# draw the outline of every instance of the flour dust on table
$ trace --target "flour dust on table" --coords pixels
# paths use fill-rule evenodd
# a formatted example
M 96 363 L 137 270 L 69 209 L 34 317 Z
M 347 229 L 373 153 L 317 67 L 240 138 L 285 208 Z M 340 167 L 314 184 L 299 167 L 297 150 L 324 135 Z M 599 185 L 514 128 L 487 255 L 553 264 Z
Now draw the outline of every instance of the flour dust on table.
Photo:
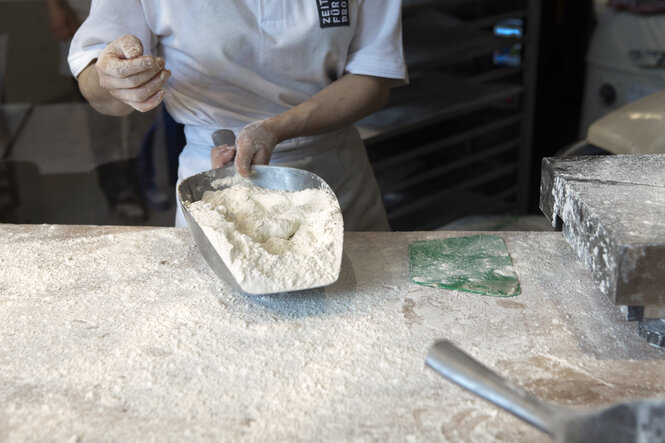
M 308 189 L 295 192 L 269 189 L 256 186 L 247 181 L 236 181 L 232 186 L 219 190 L 205 192 L 201 200 L 188 204 L 188 209 L 228 268 L 243 291 L 250 293 L 271 293 L 297 290 L 323 286 L 333 283 L 339 275 L 343 244 L 343 221 L 338 201 L 332 192 L 322 189 Z

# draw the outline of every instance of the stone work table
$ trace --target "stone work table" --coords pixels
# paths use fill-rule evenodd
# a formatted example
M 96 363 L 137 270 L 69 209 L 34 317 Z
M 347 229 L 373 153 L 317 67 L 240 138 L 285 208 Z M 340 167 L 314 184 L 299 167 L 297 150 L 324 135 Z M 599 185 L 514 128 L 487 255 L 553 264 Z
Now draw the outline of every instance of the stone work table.
M 522 295 L 504 299 L 419 286 L 408 282 L 407 246 L 410 241 L 468 235 L 460 232 L 382 233 L 346 233 L 341 277 L 337 283 L 321 290 L 250 297 L 227 289 L 207 267 L 187 230 L 171 228 L 0 225 L 0 440 L 108 441 L 112 440 L 371 441 L 547 441 L 545 436 L 512 416 L 458 388 L 425 367 L 424 360 L 431 343 L 445 337 L 509 379 L 551 402 L 584 408 L 629 399 L 665 395 L 665 352 L 649 347 L 594 284 L 591 276 L 558 233 L 502 233 L 522 286 Z
M 564 236 L 596 277 L 603 292 L 617 305 L 644 307 L 644 316 L 654 318 L 665 317 L 665 213 L 665 155 L 610 155 L 582 157 L 556 157 L 543 159 L 540 207 L 549 220 L 562 226 Z

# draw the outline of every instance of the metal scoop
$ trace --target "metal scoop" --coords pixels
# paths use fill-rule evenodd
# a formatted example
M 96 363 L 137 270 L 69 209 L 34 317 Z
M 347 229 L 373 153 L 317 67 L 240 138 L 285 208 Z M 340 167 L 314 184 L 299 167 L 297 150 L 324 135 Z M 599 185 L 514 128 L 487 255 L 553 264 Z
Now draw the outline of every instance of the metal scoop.
M 188 211 L 186 203 L 192 203 L 200 200 L 206 191 L 216 191 L 228 187 L 214 182 L 219 179 L 230 177 L 237 173 L 232 163 L 220 168 L 200 173 L 181 181 L 177 188 L 178 200 L 199 250 L 210 267 L 218 276 L 221 280 L 231 287 L 242 292 L 249 293 L 242 288 L 208 239 L 200 226 Z M 308 171 L 293 168 L 272 166 L 253 165 L 249 180 L 256 186 L 275 190 L 298 191 L 309 189 L 323 189 L 335 196 L 335 194 L 326 182 L 318 176 Z M 213 135 L 213 141 L 216 146 L 225 145 L 232 145 L 234 141 L 232 132 L 227 130 L 218 130 Z M 312 288 L 299 288 L 303 290 Z
M 665 442 L 665 399 L 650 399 L 618 404 L 601 409 L 587 411 L 570 409 L 546 402 L 508 381 L 481 364 L 448 341 L 439 341 L 430 350 L 426 360 L 427 365 L 456 384 L 491 402 L 541 430 L 558 442 L 596 442 L 611 443 L 642 442 L 646 443 Z
M 221 146 L 226 145 L 231 146 L 235 144 L 235 135 L 233 131 L 226 129 L 219 129 L 214 132 L 211 136 L 213 142 L 215 146 Z

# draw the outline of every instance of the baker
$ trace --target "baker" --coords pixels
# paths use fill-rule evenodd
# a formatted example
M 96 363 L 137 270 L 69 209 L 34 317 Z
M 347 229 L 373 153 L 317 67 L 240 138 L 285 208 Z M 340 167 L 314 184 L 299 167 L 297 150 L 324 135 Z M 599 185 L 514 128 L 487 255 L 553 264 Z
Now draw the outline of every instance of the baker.
M 89 16 L 74 36 L 68 60 L 73 74 L 78 78 L 81 92 L 98 111 L 111 115 L 127 115 L 135 110 L 146 112 L 163 102 L 175 120 L 185 125 L 187 144 L 179 158 L 179 179 L 234 161 L 238 173 L 247 176 L 252 164 L 269 164 L 296 167 L 314 172 L 328 182 L 339 198 L 346 230 L 385 230 L 389 228 L 377 185 L 362 141 L 352 123 L 386 105 L 390 87 L 406 82 L 407 77 L 401 41 L 401 0 L 347 0 L 200 0 L 189 2 L 178 0 L 93 0 Z M 211 134 L 219 128 L 231 129 L 237 136 L 235 146 L 212 147 Z M 186 226 L 182 213 L 177 213 L 175 226 Z

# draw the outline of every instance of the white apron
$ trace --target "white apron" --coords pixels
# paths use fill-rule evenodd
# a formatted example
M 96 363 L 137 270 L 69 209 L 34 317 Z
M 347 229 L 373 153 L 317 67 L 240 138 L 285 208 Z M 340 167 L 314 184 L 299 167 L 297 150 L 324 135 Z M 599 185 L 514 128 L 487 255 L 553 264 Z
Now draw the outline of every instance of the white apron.
M 338 198 L 344 219 L 344 226 L 346 231 L 381 231 L 390 230 L 377 184 L 362 141 L 355 127 L 349 127 L 342 130 L 319 136 L 298 138 L 279 144 L 271 158 L 270 165 L 288 166 L 308 170 L 323 178 L 333 190 Z M 179 180 L 211 168 L 210 153 L 212 148 L 211 135 L 214 130 L 202 127 L 186 126 L 187 144 L 180 157 L 179 162 Z M 187 227 L 181 208 L 178 205 L 176 216 L 176 227 Z

